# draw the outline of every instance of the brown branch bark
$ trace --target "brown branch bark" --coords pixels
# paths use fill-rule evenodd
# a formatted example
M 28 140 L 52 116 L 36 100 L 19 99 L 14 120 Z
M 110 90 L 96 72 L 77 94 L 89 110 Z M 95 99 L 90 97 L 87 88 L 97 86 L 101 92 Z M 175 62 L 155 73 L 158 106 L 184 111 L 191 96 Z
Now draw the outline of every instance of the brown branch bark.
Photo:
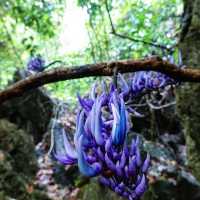
M 12 85 L 11 85 L 6 89 L 0 92 L 0 103 L 1 103 L 14 97 L 21 96 L 25 92 L 31 90 L 49 83 L 73 79 L 96 76 L 113 76 L 114 69 L 118 68 L 117 69 L 119 73 L 124 73 L 140 71 L 146 71 L 151 70 L 161 72 L 179 81 L 186 82 L 200 82 L 200 70 L 188 68 L 182 69 L 179 68 L 175 65 L 161 59 L 157 57 L 146 58 L 148 59 L 138 60 L 130 60 L 107 62 L 94 64 L 90 64 L 81 66 L 77 66 L 70 68 L 59 68 L 46 71 L 35 74 L 30 76 L 23 80 L 19 81 Z

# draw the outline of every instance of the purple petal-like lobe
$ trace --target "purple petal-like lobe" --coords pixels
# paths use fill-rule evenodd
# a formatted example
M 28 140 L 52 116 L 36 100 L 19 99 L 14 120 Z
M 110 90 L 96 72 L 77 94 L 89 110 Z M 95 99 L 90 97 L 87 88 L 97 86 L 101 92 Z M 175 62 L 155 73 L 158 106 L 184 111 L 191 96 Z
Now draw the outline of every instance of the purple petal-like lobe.
M 128 164 L 129 175 L 132 176 L 136 175 L 136 159 L 137 158 L 133 157 L 129 159 L 129 166 Z
M 101 161 L 104 161 L 104 157 L 105 158 L 103 153 L 100 148 L 99 146 L 97 150 L 98 157 L 99 157 Z
M 138 167 L 140 167 L 142 163 L 140 151 L 138 147 L 136 149 L 136 163 Z
M 90 94 L 90 97 L 94 102 L 96 98 L 96 89 L 97 85 L 95 82 L 92 86 Z
M 146 173 L 150 165 L 150 156 L 147 152 L 147 155 L 142 167 L 142 172 L 145 173 Z
M 123 177 L 123 172 L 121 167 L 120 166 L 119 161 L 117 161 L 116 166 L 116 172 L 117 176 L 121 177 L 122 175 Z
M 108 152 L 109 152 L 112 144 L 112 140 L 109 138 L 108 138 L 105 144 L 105 151 Z
M 109 158 L 107 152 L 105 155 L 105 161 L 107 165 L 108 168 L 114 171 L 115 171 L 116 168 L 115 165 L 111 159 Z
M 64 129 L 62 129 L 63 139 L 65 150 L 66 154 L 70 157 L 74 159 L 77 159 L 77 152 L 73 146 L 72 146 L 68 140 L 66 135 Z
M 114 105 L 114 104 L 111 103 L 112 113 L 113 111 L 113 116 L 114 120 L 113 120 L 112 135 L 111 133 L 112 137 L 112 140 L 113 144 L 117 145 L 121 142 L 119 141 L 120 127 L 120 116 L 118 111 Z
M 94 136 L 96 141 L 98 145 L 102 145 L 104 144 L 104 140 L 102 134 L 101 119 L 101 107 L 103 98 L 101 96 L 99 99 L 99 102 L 95 104 L 96 107 L 95 112 L 96 110 L 95 115 L 95 125 Z
M 71 165 L 77 163 L 77 160 L 74 159 L 69 157 L 66 155 L 59 155 L 55 153 L 53 153 L 54 157 L 60 162 L 63 164 L 67 165 Z
M 136 186 L 135 191 L 136 195 L 139 197 L 145 192 L 146 188 L 146 179 L 144 174 L 143 173 L 142 178 L 139 184 Z
M 120 162 L 120 168 L 124 168 L 124 167 L 126 163 L 126 158 L 125 151 L 123 150 Z
M 100 163 L 94 163 L 90 165 L 86 160 L 84 154 L 82 146 L 83 142 L 83 136 L 82 134 L 79 138 L 78 145 L 78 166 L 81 173 L 86 176 L 90 177 L 97 176 L 101 171 L 102 167 Z
M 100 183 L 101 183 L 106 186 L 109 187 L 110 187 L 110 180 L 109 179 L 102 176 L 99 178 Z
M 84 111 L 81 111 L 79 117 L 78 115 L 78 120 L 76 130 L 74 137 L 74 143 L 77 149 L 77 144 L 80 136 L 84 133 Z
M 86 99 L 81 98 L 79 94 L 77 94 L 77 97 L 82 108 L 84 108 L 88 113 L 90 111 L 93 104 L 93 101 L 89 99 L 85 100 Z

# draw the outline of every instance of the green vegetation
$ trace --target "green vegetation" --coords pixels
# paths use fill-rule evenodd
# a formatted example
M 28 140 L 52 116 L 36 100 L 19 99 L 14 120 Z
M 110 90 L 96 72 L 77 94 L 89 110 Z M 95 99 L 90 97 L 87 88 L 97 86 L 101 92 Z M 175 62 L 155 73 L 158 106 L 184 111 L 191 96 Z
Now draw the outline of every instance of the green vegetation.
M 77 4 L 77 8 L 80 7 L 87 11 L 89 17 L 85 22 L 89 40 L 87 47 L 83 50 L 64 53 L 60 54 L 60 45 L 59 36 L 62 31 L 62 24 L 63 18 L 67 4 L 73 0 L 9 0 L 0 2 L 0 81 L 0 88 L 3 89 L 12 78 L 13 73 L 19 68 L 25 68 L 28 60 L 31 56 L 39 54 L 46 60 L 47 64 L 60 59 L 65 67 L 67 67 L 109 60 L 136 58 L 157 54 L 161 56 L 168 56 L 170 52 L 145 43 L 149 43 L 158 44 L 170 48 L 176 45 L 179 34 L 180 27 L 179 27 L 182 10 L 182 0 L 153 0 L 149 1 L 127 0 L 122 1 L 114 0 L 107 0 L 107 10 L 106 7 L 106 1 L 102 0 L 74 0 Z M 47 86 L 52 95 L 74 104 L 76 97 L 76 91 L 83 93 L 89 89 L 95 78 L 86 79 L 61 82 Z M 109 13 L 116 33 L 125 36 L 132 37 L 133 41 L 119 37 L 112 33 L 111 23 L 109 19 Z M 62 65 L 58 63 L 50 67 L 57 67 Z

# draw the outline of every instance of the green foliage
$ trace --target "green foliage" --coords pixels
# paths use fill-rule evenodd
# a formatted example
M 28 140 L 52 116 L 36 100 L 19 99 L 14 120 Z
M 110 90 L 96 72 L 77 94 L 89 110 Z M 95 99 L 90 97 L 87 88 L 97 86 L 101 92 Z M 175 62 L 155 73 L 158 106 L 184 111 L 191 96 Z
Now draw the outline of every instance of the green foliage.
M 48 200 L 49 198 L 42 192 L 33 187 L 33 181 L 35 174 L 37 170 L 37 162 L 36 157 L 34 153 L 34 145 L 30 135 L 21 130 L 15 125 L 5 120 L 0 120 L 0 137 L 1 141 L 0 148 L 0 153 L 1 157 L 0 162 L 0 199 L 2 200 L 6 199 L 29 200 Z
M 4 88 L 8 81 L 8 80 L 12 78 L 12 75 L 16 68 L 25 66 L 27 61 L 28 57 L 33 54 L 40 51 L 41 44 L 41 40 L 45 41 L 55 36 L 58 32 L 55 27 L 57 26 L 58 22 L 58 17 L 62 15 L 61 11 L 63 10 L 63 5 L 62 1 L 54 0 L 34 0 L 36 1 L 28 0 L 10 0 L 6 1 L 0 1 L 0 78 L 1 80 L 0 87 Z
M 105 0 L 75 0 L 78 6 L 86 9 L 89 17 L 86 23 L 86 28 L 88 32 L 89 43 L 87 47 L 84 51 L 67 53 L 59 56 L 60 49 L 59 36 L 61 31 L 62 17 L 67 0 L 9 0 L 7 1 L 0 1 L 0 78 L 1 80 L 0 85 L 1 89 L 5 87 L 8 81 L 12 79 L 12 75 L 16 68 L 25 66 L 30 55 L 34 55 L 40 53 L 46 59 L 47 64 L 55 60 L 61 60 L 66 67 L 82 65 L 83 64 L 121 59 L 138 58 L 151 55 L 155 53 L 162 56 L 170 53 L 146 44 L 121 38 L 111 33 L 112 29 L 106 7 Z M 144 41 L 148 43 L 160 44 L 169 47 L 176 45 L 179 32 L 179 22 L 182 9 L 182 0 L 125 0 L 121 1 L 117 0 L 107 0 L 109 10 L 116 32 L 122 35 L 128 36 L 136 40 Z M 85 78 L 87 79 L 66 81 L 48 85 L 47 88 L 51 91 L 54 96 L 67 100 L 74 103 L 76 98 L 76 92 L 84 93 L 89 90 L 94 78 Z M 57 64 L 50 67 L 58 67 L 62 64 Z M 177 50 L 174 55 L 177 59 Z
M 109 0 L 107 1 L 111 16 L 116 32 L 133 38 L 138 40 L 160 44 L 167 47 L 173 47 L 177 42 L 177 38 L 179 30 L 179 21 L 182 10 L 182 4 L 181 0 L 153 0 L 149 1 L 135 0 L 130 1 L 128 0 L 121 1 L 115 0 Z M 163 56 L 169 53 L 158 48 L 140 42 L 136 42 L 117 37 L 111 33 L 112 29 L 106 8 L 105 0 L 78 0 L 76 4 L 86 9 L 89 16 L 86 26 L 88 32 L 89 42 L 89 46 L 84 52 L 84 54 L 75 54 L 67 55 L 67 61 L 68 65 L 78 65 L 90 62 L 99 62 L 109 60 L 136 58 L 138 58 L 151 55 L 153 52 L 159 55 Z M 91 79 L 75 80 L 58 83 L 51 86 L 52 91 L 56 91 L 56 96 L 62 96 L 73 102 L 76 98 L 76 92 L 87 91 L 94 80 L 92 77 Z M 177 58 L 177 51 L 175 51 L 175 58 Z
M 11 0 L 7 1 L 2 1 L 0 2 L 1 10 L 0 14 L 4 19 L 5 20 L 9 18 L 13 18 L 13 23 L 10 25 L 14 28 L 20 23 L 24 24 L 25 26 L 34 30 L 38 32 L 40 35 L 48 37 L 52 37 L 55 33 L 54 29 L 55 25 L 55 22 L 53 18 L 53 14 L 54 12 L 59 10 L 61 7 L 56 0 L 50 1 L 44 0 L 46 1 L 37 0 L 33 1 L 29 0 Z
M 89 93 L 90 88 L 93 83 L 95 79 L 96 78 L 85 78 L 81 79 L 77 79 L 66 81 L 59 82 L 50 84 L 46 86 L 53 96 L 64 100 L 70 103 L 72 109 L 76 105 L 77 99 L 77 93 L 84 95 L 84 93 L 88 91 Z M 64 61 L 64 66 L 68 67 L 73 66 L 73 67 L 78 66 L 85 63 L 91 63 L 92 61 L 91 57 L 86 55 L 89 55 L 89 53 L 86 49 L 83 55 L 83 53 L 73 53 L 66 55 L 66 58 L 62 58 L 63 63 Z M 52 68 L 56 67 L 57 66 L 53 66 Z
M 179 0 L 153 0 L 149 1 L 133 0 L 132 1 L 126 0 L 122 1 L 112 0 L 107 1 L 114 27 L 116 32 L 134 39 L 170 47 L 174 46 L 177 42 L 177 33 L 179 30 L 179 21 L 182 10 L 182 2 Z M 131 41 L 111 34 L 111 25 L 109 21 L 108 14 L 106 10 L 105 1 L 79 0 L 79 5 L 86 7 L 90 16 L 90 19 L 88 23 L 88 28 L 90 35 L 93 51 L 93 53 L 101 60 L 106 58 L 109 59 L 117 59 L 136 58 L 151 55 L 153 50 L 157 54 L 162 55 L 163 51 L 150 45 L 145 45 L 141 42 Z

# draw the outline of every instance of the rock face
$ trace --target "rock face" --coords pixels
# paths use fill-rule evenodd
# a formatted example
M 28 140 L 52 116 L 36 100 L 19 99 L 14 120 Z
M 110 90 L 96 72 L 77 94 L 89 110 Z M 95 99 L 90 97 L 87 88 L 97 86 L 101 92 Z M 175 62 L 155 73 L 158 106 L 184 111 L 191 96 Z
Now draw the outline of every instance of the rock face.
M 40 88 L 27 92 L 20 97 L 12 99 L 12 100 L 6 102 L 0 106 L 0 118 L 6 118 L 10 121 L 16 124 L 28 133 L 32 135 L 33 135 L 34 140 L 35 144 L 42 140 L 42 135 L 46 132 L 47 128 L 48 125 L 52 115 L 54 104 L 53 100 L 48 95 L 44 89 Z M 14 82 L 15 82 L 23 78 L 27 77 L 27 72 L 23 71 L 17 71 L 14 78 Z
M 177 158 L 181 155 L 175 154 L 174 150 L 168 146 L 164 146 L 163 144 L 147 141 L 144 141 L 144 148 L 150 152 L 152 160 L 151 167 L 149 171 L 149 189 L 145 194 L 143 200 L 160 200 L 158 199 L 166 200 L 185 200 L 189 199 L 192 200 L 196 200 L 200 199 L 200 184 L 196 179 L 187 169 L 184 164 L 184 159 L 181 160 Z M 180 146 L 177 142 L 176 144 L 178 149 L 179 145 Z M 180 165 L 181 162 L 184 165 Z
M 0 120 L 0 142 L 1 140 L 0 147 L 0 199 L 3 200 L 11 199 L 22 200 L 48 200 L 45 194 L 38 190 L 34 188 L 33 181 L 37 168 L 37 163 L 36 158 L 34 152 L 34 144 L 30 135 L 26 134 L 23 130 L 17 128 L 17 126 L 11 123 L 6 120 Z
M 195 176 L 200 180 L 200 136 L 199 138 L 200 132 L 200 114 L 199 116 L 200 110 L 200 84 L 188 83 L 178 90 L 177 100 L 178 104 L 178 110 L 181 117 L 184 130 L 188 153 L 188 158 L 189 164 Z M 200 17 L 199 13 L 200 7 L 200 0 L 184 0 L 184 13 L 182 19 L 182 30 L 180 40 L 180 45 L 179 45 L 182 55 L 184 65 L 196 67 L 200 66 L 200 39 L 199 35 L 200 27 Z

